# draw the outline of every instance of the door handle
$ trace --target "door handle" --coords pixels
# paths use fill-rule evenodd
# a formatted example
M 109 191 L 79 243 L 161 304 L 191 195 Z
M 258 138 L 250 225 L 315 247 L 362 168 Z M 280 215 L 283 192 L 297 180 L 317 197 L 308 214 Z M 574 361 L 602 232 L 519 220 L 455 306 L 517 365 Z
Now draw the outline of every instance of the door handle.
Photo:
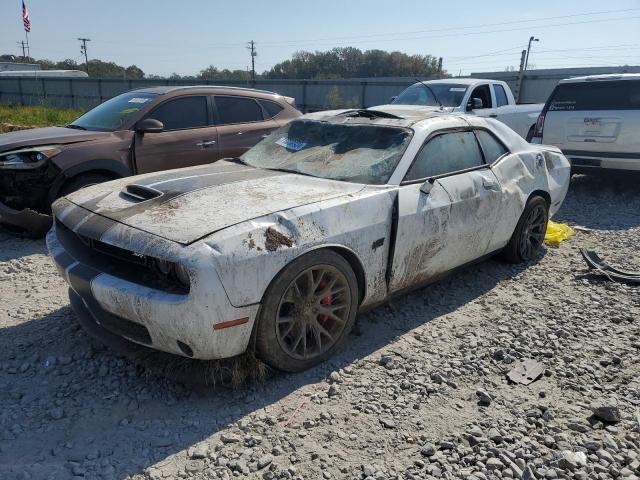
M 210 140 L 208 141 L 202 141 L 195 144 L 197 146 L 201 148 L 206 148 L 215 144 L 216 144 L 216 140 Z
M 498 116 L 496 113 L 492 113 L 488 116 L 492 118 L 497 118 Z
M 261 135 L 261 138 L 264 139 L 268 137 L 268 134 L 265 134 Z

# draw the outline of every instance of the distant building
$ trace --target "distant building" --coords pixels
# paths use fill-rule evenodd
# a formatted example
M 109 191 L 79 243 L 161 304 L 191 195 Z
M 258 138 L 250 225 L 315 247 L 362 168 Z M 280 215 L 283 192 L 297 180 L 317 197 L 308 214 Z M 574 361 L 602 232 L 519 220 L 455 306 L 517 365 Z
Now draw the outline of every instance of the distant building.
M 40 65 L 36 64 L 19 63 L 11 62 L 0 62 L 0 72 L 7 71 L 30 71 L 41 70 Z

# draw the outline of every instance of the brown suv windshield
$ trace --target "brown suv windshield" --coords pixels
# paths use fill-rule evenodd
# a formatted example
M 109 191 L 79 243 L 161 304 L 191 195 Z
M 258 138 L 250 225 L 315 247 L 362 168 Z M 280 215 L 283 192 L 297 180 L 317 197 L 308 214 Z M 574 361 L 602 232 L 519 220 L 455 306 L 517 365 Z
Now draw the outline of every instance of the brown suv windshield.
M 114 131 L 120 129 L 128 117 L 136 113 L 143 108 L 150 102 L 154 100 L 158 94 L 137 92 L 134 91 L 119 95 L 105 102 L 84 114 L 72 123 L 69 127 L 98 131 Z

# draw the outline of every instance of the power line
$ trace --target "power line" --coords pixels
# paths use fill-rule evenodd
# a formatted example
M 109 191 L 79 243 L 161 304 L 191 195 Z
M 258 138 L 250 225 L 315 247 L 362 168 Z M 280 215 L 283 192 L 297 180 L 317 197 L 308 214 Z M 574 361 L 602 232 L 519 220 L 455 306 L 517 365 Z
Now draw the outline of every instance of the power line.
M 492 23 L 459 27 L 448 27 L 437 29 L 432 29 L 404 32 L 382 33 L 371 34 L 340 37 L 328 37 L 317 39 L 302 39 L 285 41 L 269 42 L 263 42 L 262 45 L 266 45 L 273 46 L 284 43 L 288 43 L 304 41 L 312 42 L 330 40 L 344 40 L 362 38 L 366 38 L 402 35 L 408 35 L 424 33 L 430 33 L 457 30 L 495 26 L 526 23 L 567 18 L 571 18 L 616 13 L 621 13 L 640 10 L 640 8 L 633 8 L 629 9 L 624 9 L 601 11 L 589 12 L 547 17 L 540 17 L 532 19 L 520 19 L 512 21 Z
M 480 35 L 518 31 L 534 29 L 542 29 L 560 27 L 565 27 L 571 25 L 576 25 L 631 20 L 640 18 L 640 16 L 632 16 L 630 17 L 623 17 L 582 21 L 530 26 L 505 29 L 489 30 L 473 32 L 457 32 L 439 35 L 433 35 L 406 37 L 399 37 L 395 38 L 360 41 L 353 42 L 349 45 L 368 43 L 389 42 L 407 40 L 416 40 L 434 38 L 459 37 L 464 37 L 474 35 Z M 288 45 L 270 45 L 266 43 L 262 45 L 268 48 L 290 46 L 296 46 L 300 47 L 305 45 L 299 43 Z M 306 45 L 319 46 L 331 45 L 336 46 L 335 43 L 314 43 Z

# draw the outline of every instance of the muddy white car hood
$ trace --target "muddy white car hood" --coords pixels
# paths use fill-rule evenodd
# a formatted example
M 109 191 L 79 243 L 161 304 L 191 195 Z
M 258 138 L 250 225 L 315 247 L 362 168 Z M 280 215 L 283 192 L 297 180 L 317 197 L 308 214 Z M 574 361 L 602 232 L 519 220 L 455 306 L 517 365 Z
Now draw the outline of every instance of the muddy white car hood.
M 183 244 L 191 243 L 223 228 L 272 213 L 345 195 L 353 194 L 363 189 L 363 185 L 327 180 L 282 172 L 256 169 L 227 161 L 221 161 L 204 167 L 190 168 L 128 178 L 81 190 L 67 197 L 71 202 L 107 219 Z

